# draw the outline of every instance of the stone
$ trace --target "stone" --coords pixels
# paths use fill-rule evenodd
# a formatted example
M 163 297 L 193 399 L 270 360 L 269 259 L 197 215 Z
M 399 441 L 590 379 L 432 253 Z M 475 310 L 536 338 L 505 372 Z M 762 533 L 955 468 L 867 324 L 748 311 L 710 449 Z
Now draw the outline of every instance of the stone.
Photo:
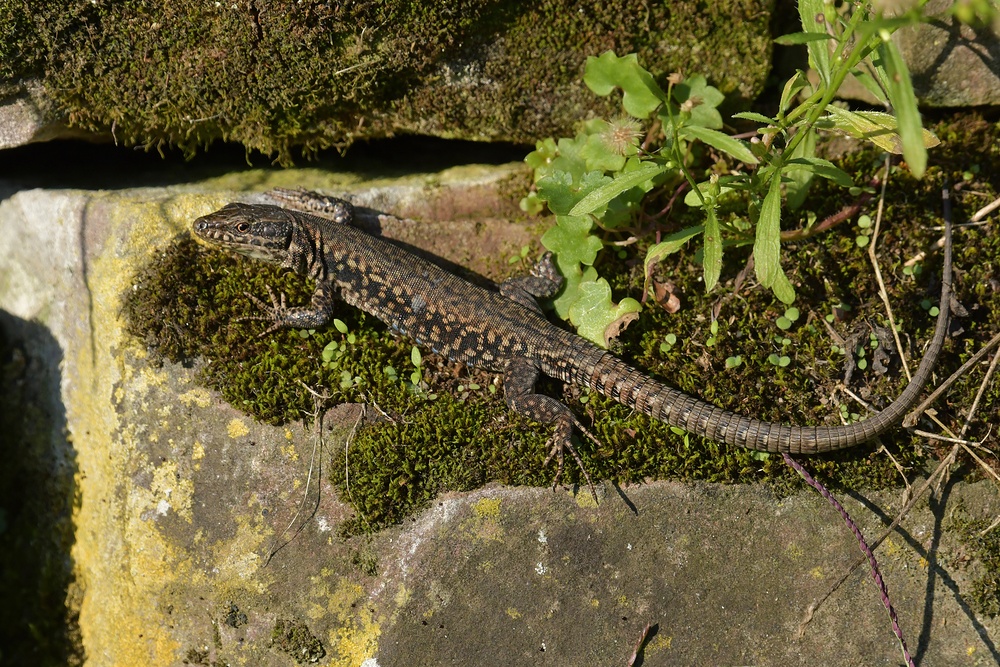
M 137 272 L 197 217 L 234 198 L 253 199 L 257 194 L 220 189 L 218 179 L 192 184 L 102 191 L 3 188 L 0 216 L 0 300 L 5 383 L 40 380 L 37 396 L 50 408 L 27 423 L 41 432 L 40 449 L 6 441 L 8 456 L 60 456 L 59 484 L 18 489 L 33 503 L 72 515 L 72 522 L 56 517 L 43 524 L 70 536 L 33 542 L 32 559 L 65 563 L 60 577 L 68 652 L 91 666 L 116 665 L 439 665 L 626 664 L 644 630 L 651 626 L 643 652 L 648 664 L 896 664 L 901 656 L 877 594 L 863 569 L 856 572 L 821 606 L 801 637 L 797 631 L 810 605 L 822 598 L 859 553 L 854 539 L 824 500 L 810 492 L 779 499 L 761 487 L 661 482 L 625 487 L 599 486 L 600 506 L 586 493 L 494 486 L 443 495 L 418 515 L 373 535 L 341 539 L 336 531 L 355 511 L 331 488 L 326 470 L 352 454 L 347 439 L 359 406 L 342 406 L 331 412 L 321 432 L 301 424 L 260 425 L 198 383 L 196 366 L 151 363 L 144 345 L 124 333 L 119 307 Z M 962 546 L 943 527 L 942 505 L 922 503 L 878 553 L 900 620 L 922 665 L 997 661 L 997 619 L 979 618 L 962 599 L 972 574 L 952 565 Z M 462 202 L 500 200 L 518 166 L 423 175 L 369 186 L 307 172 L 247 172 L 224 182 L 253 184 L 256 191 L 305 182 L 402 216 L 422 205 L 426 211 L 463 210 Z M 878 534 L 901 504 L 894 493 L 865 493 L 843 501 L 867 535 Z M 976 513 L 996 504 L 991 483 L 951 482 L 948 494 Z M 457 222 L 455 241 L 440 248 L 461 248 L 488 220 L 472 226 Z M 513 249 L 526 238 L 523 228 L 505 223 Z M 5 520 L 22 535 L 20 519 L 8 506 Z M 450 223 L 442 219 L 434 235 L 446 234 Z M 476 187 L 475 199 L 461 194 L 462 187 Z

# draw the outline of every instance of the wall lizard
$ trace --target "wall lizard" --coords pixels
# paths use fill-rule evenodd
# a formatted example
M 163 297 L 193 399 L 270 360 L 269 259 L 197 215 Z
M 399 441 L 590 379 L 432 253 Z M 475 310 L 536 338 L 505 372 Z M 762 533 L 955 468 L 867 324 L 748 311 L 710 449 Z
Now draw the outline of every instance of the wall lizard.
M 762 421 L 727 411 L 658 382 L 588 341 L 548 322 L 536 300 L 555 296 L 563 281 L 547 254 L 527 276 L 508 279 L 492 290 L 475 285 L 396 245 L 353 226 L 353 206 L 346 201 L 313 193 L 278 189 L 268 196 L 293 208 L 256 204 L 233 203 L 192 223 L 195 235 L 208 244 L 285 267 L 315 280 L 316 287 L 309 307 L 291 307 L 269 288 L 271 304 L 248 294 L 265 314 L 249 318 L 273 322 L 263 335 L 283 327 L 316 328 L 329 322 L 337 299 L 370 313 L 396 331 L 455 361 L 503 374 L 505 401 L 511 409 L 534 420 L 555 425 L 548 459 L 558 457 L 557 483 L 562 469 L 564 449 L 572 454 L 589 482 L 589 477 L 570 441 L 574 426 L 597 442 L 564 403 L 533 390 L 540 374 L 597 391 L 627 406 L 666 423 L 710 439 L 760 451 L 813 454 L 851 447 L 868 441 L 898 426 L 928 379 L 947 334 L 952 273 L 950 218 L 947 214 L 940 308 L 934 333 L 921 364 L 902 393 L 888 408 L 861 422 L 837 426 L 796 426 Z

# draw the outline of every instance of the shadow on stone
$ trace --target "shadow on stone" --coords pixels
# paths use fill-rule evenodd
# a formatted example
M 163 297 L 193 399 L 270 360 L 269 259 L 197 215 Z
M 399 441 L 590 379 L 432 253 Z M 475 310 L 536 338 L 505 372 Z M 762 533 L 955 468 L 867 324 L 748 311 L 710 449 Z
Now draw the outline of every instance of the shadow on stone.
M 0 663 L 7 665 L 78 665 L 84 662 L 77 617 L 79 592 L 74 584 L 71 550 L 74 542 L 73 509 L 79 501 L 74 477 L 77 470 L 76 458 L 67 434 L 66 414 L 60 395 L 62 349 L 47 328 L 0 311 L 0 434 L 0 545 L 0 601 Z

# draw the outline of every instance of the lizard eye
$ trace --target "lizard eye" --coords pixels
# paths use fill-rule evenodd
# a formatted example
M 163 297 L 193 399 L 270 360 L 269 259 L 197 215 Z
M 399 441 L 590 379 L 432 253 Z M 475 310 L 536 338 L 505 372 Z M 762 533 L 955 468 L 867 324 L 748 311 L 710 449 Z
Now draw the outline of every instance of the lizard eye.
M 242 234 L 248 233 L 250 230 L 250 224 L 246 222 L 241 222 L 236 225 L 236 231 Z

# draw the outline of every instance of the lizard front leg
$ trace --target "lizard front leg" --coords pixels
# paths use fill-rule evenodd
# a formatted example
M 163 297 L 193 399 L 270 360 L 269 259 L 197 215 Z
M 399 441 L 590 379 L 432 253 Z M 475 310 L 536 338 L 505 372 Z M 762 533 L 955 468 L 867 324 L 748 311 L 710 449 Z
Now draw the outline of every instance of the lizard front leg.
M 550 448 L 545 465 L 555 456 L 558 464 L 554 485 L 558 485 L 563 469 L 565 451 L 569 451 L 579 466 L 596 501 L 597 497 L 591 479 L 571 441 L 572 430 L 574 425 L 585 435 L 600 446 L 598 441 L 577 419 L 568 407 L 554 398 L 541 394 L 535 393 L 534 389 L 540 370 L 538 363 L 523 357 L 514 357 L 507 364 L 504 376 L 505 399 L 508 406 L 515 412 L 539 422 L 556 425 L 555 431 L 547 444 Z
M 241 317 L 235 321 L 257 320 L 273 322 L 271 326 L 259 335 L 262 337 L 282 328 L 313 329 L 323 326 L 331 319 L 334 310 L 335 296 L 334 288 L 326 281 L 319 281 L 308 307 L 288 307 L 285 293 L 276 294 L 271 286 L 267 285 L 271 305 L 251 294 L 245 293 L 262 311 L 261 315 Z

